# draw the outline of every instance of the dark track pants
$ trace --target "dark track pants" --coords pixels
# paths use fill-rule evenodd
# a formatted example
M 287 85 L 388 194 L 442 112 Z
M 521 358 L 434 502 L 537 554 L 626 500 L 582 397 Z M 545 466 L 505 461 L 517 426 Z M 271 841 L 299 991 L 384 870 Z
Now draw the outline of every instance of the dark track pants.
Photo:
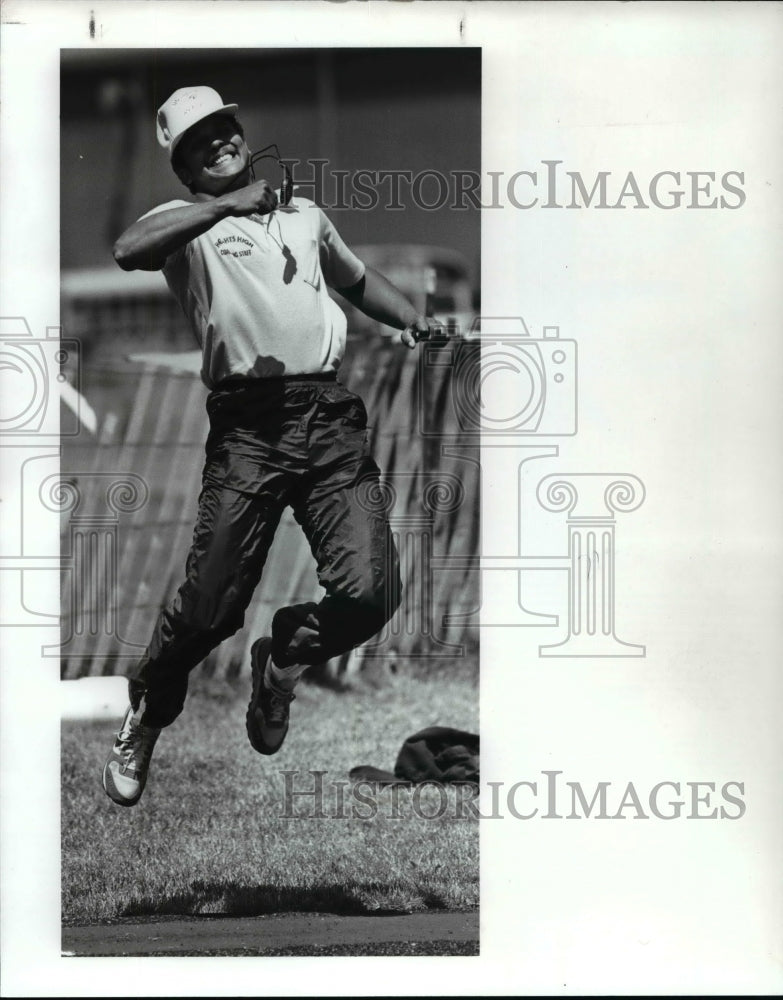
M 283 607 L 275 614 L 272 625 L 273 659 L 280 666 L 321 663 L 373 637 L 399 606 L 401 589 L 397 556 L 385 513 L 376 501 L 379 470 L 368 451 L 365 404 L 328 376 L 323 379 L 292 378 L 248 381 L 212 391 L 207 402 L 210 425 L 197 521 L 186 567 L 186 579 L 171 604 L 159 615 L 149 647 L 129 681 L 131 702 L 137 711 L 144 697 L 143 724 L 159 727 L 171 724 L 184 707 L 189 673 L 218 644 L 241 628 L 284 507 L 290 505 L 310 544 L 326 595 L 321 601 Z

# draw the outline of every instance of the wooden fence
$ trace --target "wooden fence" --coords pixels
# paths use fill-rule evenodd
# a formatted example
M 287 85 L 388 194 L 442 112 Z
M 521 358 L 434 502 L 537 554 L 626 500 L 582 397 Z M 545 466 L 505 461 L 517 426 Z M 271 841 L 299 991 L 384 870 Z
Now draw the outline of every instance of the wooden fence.
M 207 429 L 204 388 L 197 376 L 147 364 L 85 372 L 86 381 L 104 398 L 103 417 L 96 441 L 63 442 L 62 481 L 70 499 L 63 521 L 62 677 L 125 673 L 143 652 L 159 610 L 172 598 L 182 580 L 195 517 Z M 409 350 L 385 338 L 351 338 L 340 379 L 364 398 L 369 413 L 374 456 L 383 470 L 390 519 L 401 557 L 405 598 L 401 608 L 375 642 L 328 665 L 330 672 L 351 672 L 367 662 L 426 666 L 477 654 L 477 630 L 465 621 L 479 608 L 478 577 L 468 557 L 477 556 L 479 541 L 478 446 L 461 437 L 452 401 L 454 365 L 438 362 L 438 350 L 478 350 L 477 344 L 453 341 L 449 347 Z M 273 613 L 283 604 L 320 598 L 314 562 L 301 530 L 286 510 L 242 630 L 214 651 L 198 672 L 226 678 L 247 671 L 249 645 L 257 635 L 268 633 Z

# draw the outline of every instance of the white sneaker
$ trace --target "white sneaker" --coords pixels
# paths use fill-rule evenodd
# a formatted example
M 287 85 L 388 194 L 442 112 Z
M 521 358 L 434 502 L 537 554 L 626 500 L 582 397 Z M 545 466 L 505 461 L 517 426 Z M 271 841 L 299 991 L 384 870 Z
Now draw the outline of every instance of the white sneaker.
M 114 744 L 104 766 L 102 782 L 105 792 L 116 804 L 124 806 L 134 806 L 139 800 L 145 787 L 152 751 L 162 729 L 145 726 L 135 720 L 133 708 L 129 706 Z

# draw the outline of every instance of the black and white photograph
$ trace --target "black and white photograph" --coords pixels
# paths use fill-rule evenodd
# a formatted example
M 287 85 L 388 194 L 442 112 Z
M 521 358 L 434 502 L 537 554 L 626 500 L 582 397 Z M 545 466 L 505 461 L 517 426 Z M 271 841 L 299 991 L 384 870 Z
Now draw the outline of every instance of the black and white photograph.
M 209 951 L 238 954 L 477 954 L 478 824 L 470 811 L 478 784 L 478 448 L 476 432 L 464 439 L 451 404 L 455 369 L 468 393 L 478 376 L 479 212 L 473 203 L 454 211 L 448 167 L 458 162 L 475 187 L 480 169 L 480 49 L 64 51 L 61 74 L 61 253 L 64 323 L 80 345 L 80 390 L 93 422 L 63 445 L 61 476 L 64 565 L 69 564 L 61 653 L 63 679 L 90 678 L 90 693 L 127 702 L 104 756 L 103 801 L 95 799 L 92 778 L 109 730 L 97 721 L 71 720 L 63 728 L 63 838 L 63 948 L 81 954 L 128 953 L 128 944 L 78 927 L 132 917 L 145 922 L 164 915 L 274 916 L 243 942 L 235 925 L 213 923 Z M 187 922 L 151 953 L 200 954 L 206 939 Z M 376 913 L 413 915 L 411 942 L 381 935 Z M 131 849 L 100 897 L 93 886 L 112 871 L 118 837 Z M 399 81 L 399 67 L 417 65 L 415 80 Z M 421 913 L 430 916 L 431 933 L 413 926 Z M 468 446 L 454 457 L 445 444 Z
M 1 990 L 6 996 L 765 995 L 781 990 L 780 610 L 781 392 L 781 5 L 777 3 L 517 3 L 150 0 L 144 3 L 4 0 L 0 44 L 0 518 L 0 900 Z

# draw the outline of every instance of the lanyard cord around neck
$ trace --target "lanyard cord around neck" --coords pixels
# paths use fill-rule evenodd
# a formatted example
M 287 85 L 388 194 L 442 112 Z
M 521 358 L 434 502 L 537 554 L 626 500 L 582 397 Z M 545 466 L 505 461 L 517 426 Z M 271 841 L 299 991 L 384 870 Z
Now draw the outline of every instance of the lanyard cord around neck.
M 293 278 L 297 271 L 297 262 L 286 242 L 283 236 L 279 218 L 274 210 L 273 212 L 268 213 L 268 221 L 264 227 L 263 217 L 260 217 L 260 221 L 263 228 L 265 228 L 267 235 L 275 244 L 279 246 L 285 261 L 284 275 L 283 278 L 285 284 L 289 284 Z M 280 241 L 276 238 L 271 229 L 271 223 L 273 215 L 275 217 L 277 224 Z

